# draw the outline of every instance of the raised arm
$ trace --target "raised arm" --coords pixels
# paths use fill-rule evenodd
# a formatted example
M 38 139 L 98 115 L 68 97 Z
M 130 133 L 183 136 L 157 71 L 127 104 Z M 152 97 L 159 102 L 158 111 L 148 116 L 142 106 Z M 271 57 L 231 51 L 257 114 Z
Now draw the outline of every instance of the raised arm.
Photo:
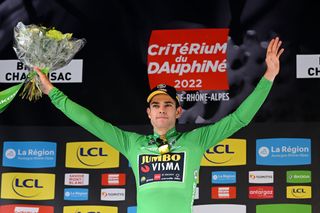
M 280 64 L 279 59 L 284 50 L 282 47 L 280 50 L 281 42 L 278 37 L 271 40 L 268 46 L 265 60 L 267 67 L 266 71 L 263 77 L 258 84 L 254 90 L 242 103 L 237 109 L 236 111 L 214 124 L 197 129 L 203 137 L 200 142 L 202 146 L 205 150 L 213 146 L 217 143 L 226 138 L 230 136 L 238 130 L 243 127 L 249 124 L 249 123 L 257 112 L 265 100 L 271 88 L 273 81 L 278 74 L 280 69 Z
M 129 134 L 125 131 L 121 130 L 120 129 L 101 119 L 92 113 L 92 112 L 76 103 L 71 100 L 59 90 L 53 86 L 45 74 L 43 74 L 39 68 L 35 68 L 35 70 L 38 74 L 41 82 L 41 88 L 42 92 L 48 95 L 55 106 L 62 111 L 65 115 L 76 123 L 84 128 L 90 132 L 97 137 L 106 142 L 125 155 L 129 152 L 130 148 L 130 141 L 135 141 L 128 138 L 130 137 L 138 137 L 138 135 L 133 133 Z

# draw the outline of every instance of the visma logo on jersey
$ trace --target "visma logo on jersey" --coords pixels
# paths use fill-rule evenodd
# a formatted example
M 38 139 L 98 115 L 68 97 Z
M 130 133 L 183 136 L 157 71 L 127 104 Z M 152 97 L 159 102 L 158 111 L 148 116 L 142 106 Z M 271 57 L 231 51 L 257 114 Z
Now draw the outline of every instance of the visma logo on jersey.
M 286 189 L 287 194 L 287 198 L 292 199 L 311 199 L 312 197 L 312 190 L 311 186 L 287 186 L 287 191 Z
M 311 164 L 311 140 L 302 138 L 271 138 L 269 139 L 257 139 L 256 144 L 256 161 L 257 165 L 306 165 Z
M 246 140 L 242 139 L 225 139 L 216 145 L 205 152 L 204 157 L 203 157 L 201 162 L 201 166 L 227 166 L 246 165 Z
M 119 152 L 105 142 L 99 142 L 92 141 L 88 142 L 71 142 L 67 143 L 66 148 L 66 168 L 79 168 L 94 169 L 115 168 L 119 168 Z
M 15 167 L 22 168 L 48 168 L 56 166 L 56 143 L 36 141 L 37 142 L 25 141 L 21 141 L 17 142 L 12 141 L 8 142 L 4 142 L 3 155 L 3 166 Z
M 1 198 L 7 199 L 30 200 L 47 200 L 54 199 L 55 193 L 54 195 L 55 181 L 55 174 L 35 173 L 2 173 L 1 194 Z
M 117 207 L 107 206 L 64 206 L 63 211 L 63 213 L 107 213 L 118 213 L 118 209 Z

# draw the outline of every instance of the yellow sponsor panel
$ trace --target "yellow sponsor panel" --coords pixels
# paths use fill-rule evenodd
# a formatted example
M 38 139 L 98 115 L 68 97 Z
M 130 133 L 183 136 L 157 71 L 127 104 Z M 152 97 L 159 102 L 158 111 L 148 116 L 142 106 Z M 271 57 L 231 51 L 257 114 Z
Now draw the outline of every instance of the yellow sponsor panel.
M 246 140 L 244 139 L 225 139 L 216 145 L 207 150 L 204 155 L 201 162 L 201 166 L 231 166 L 246 165 Z
M 35 173 L 2 173 L 1 192 L 1 198 L 6 199 L 30 200 L 49 200 L 54 199 L 55 195 L 55 174 Z
M 63 213 L 118 213 L 118 209 L 117 207 L 105 206 L 65 206 L 63 209 Z
M 66 162 L 65 164 L 67 168 L 77 168 L 94 169 L 117 168 L 119 167 L 119 160 L 120 156 L 119 152 L 109 145 L 104 142 L 89 141 L 91 142 L 71 142 L 67 143 L 66 148 Z
M 312 197 L 312 190 L 311 186 L 287 186 L 287 198 L 292 199 L 311 199 Z

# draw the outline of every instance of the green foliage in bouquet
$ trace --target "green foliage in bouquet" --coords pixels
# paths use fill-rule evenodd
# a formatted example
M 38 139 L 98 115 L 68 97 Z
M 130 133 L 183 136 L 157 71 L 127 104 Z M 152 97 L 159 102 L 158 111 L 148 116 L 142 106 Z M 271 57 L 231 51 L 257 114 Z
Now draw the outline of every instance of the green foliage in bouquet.
M 61 32 L 53 28 L 47 28 L 43 26 L 32 25 L 24 25 L 23 23 L 19 22 L 14 30 L 14 49 L 19 60 L 25 64 L 31 70 L 25 83 L 24 88 L 21 94 L 22 98 L 25 98 L 31 101 L 35 101 L 42 97 L 42 93 L 40 87 L 39 77 L 33 69 L 35 66 L 40 68 L 45 74 L 63 67 L 70 63 L 75 54 L 85 45 L 85 39 L 79 39 L 73 38 L 71 33 L 64 34 Z

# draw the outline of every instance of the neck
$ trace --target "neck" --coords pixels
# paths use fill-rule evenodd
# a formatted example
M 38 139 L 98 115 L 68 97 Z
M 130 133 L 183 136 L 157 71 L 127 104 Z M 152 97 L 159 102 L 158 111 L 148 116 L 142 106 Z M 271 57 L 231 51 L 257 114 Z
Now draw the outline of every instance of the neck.
M 168 129 L 154 129 L 154 132 L 160 135 L 166 135 L 166 133 L 170 130 Z
M 171 131 L 171 129 L 175 127 L 171 127 L 169 128 L 162 128 L 154 129 L 154 132 L 161 136 L 162 135 L 166 135 L 170 129 Z

